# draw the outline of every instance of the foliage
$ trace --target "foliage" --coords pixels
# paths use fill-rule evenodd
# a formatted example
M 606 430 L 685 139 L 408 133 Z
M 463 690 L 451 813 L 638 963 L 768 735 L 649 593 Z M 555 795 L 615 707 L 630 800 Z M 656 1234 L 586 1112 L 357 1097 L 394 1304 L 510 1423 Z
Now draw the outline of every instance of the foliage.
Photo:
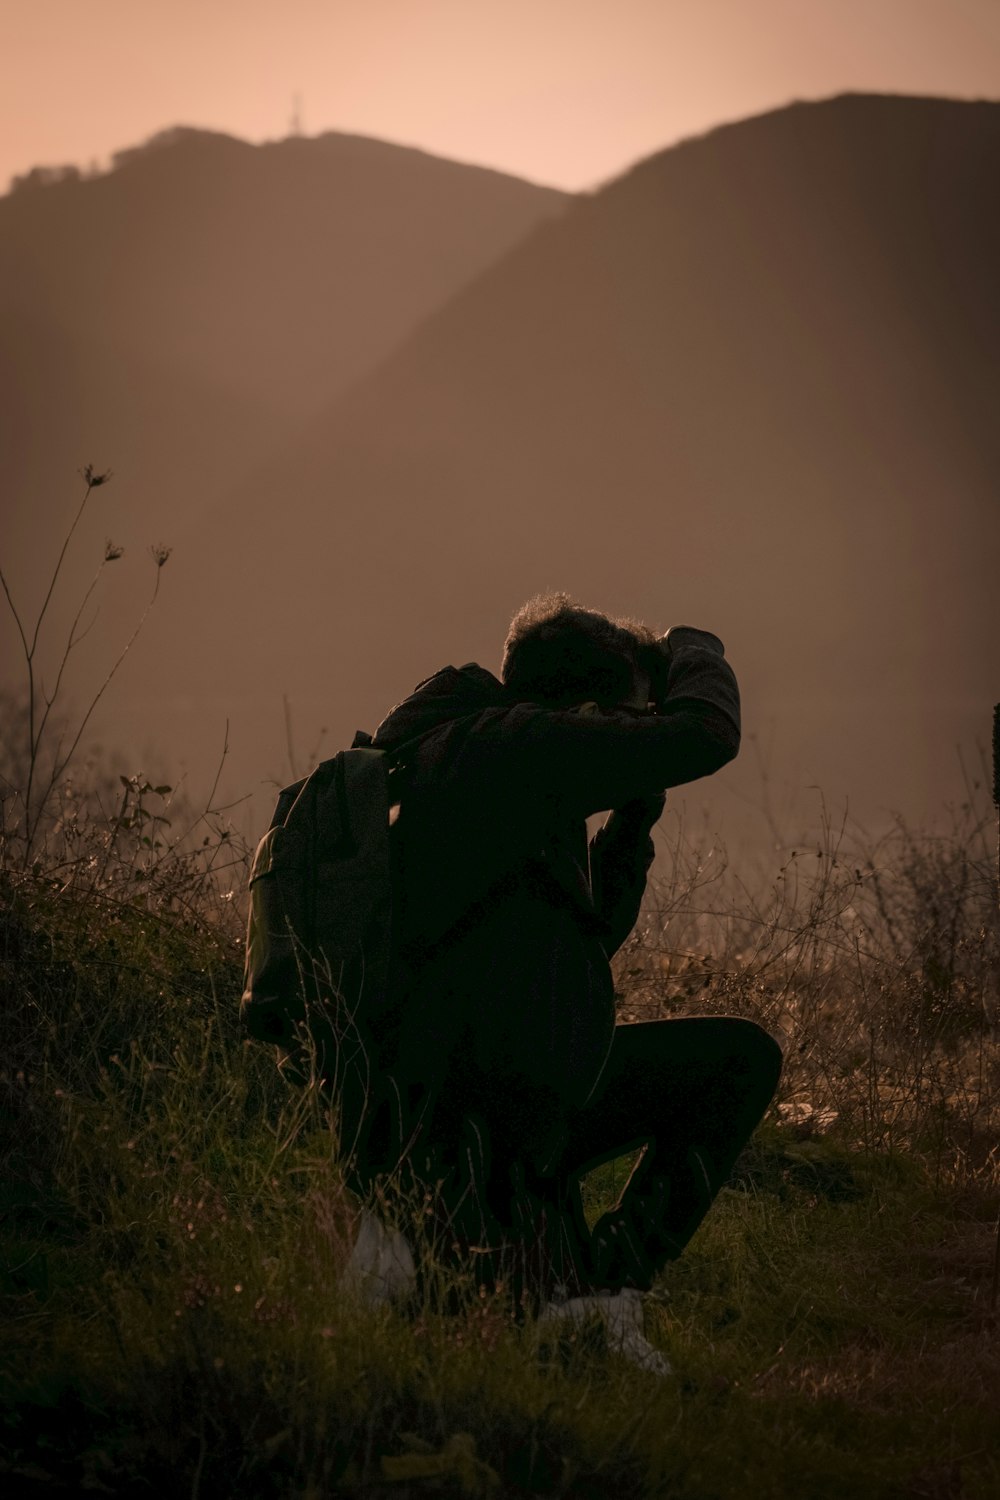
M 94 622 L 83 623 L 106 568 L 120 560 L 125 549 L 107 539 L 94 575 L 77 606 L 66 639 L 51 660 L 49 671 L 51 687 L 46 689 L 40 649 L 42 629 L 57 589 L 67 554 L 93 493 L 112 479 L 112 470 L 98 471 L 89 463 L 80 472 L 86 488 L 65 535 L 34 623 L 16 605 L 8 578 L 0 566 L 0 582 L 19 637 L 24 666 L 24 710 L 17 718 L 21 732 L 12 739 L 9 726 L 6 730 L 2 771 L 2 835 L 5 859 L 10 859 L 13 845 L 19 845 L 21 863 L 27 867 L 44 839 L 53 799 L 57 798 L 91 717 L 135 641 L 158 596 L 161 572 L 172 551 L 160 543 L 149 548 L 154 566 L 152 591 L 139 621 L 77 720 L 71 723 L 61 717 L 57 708 L 71 656 Z
M 822 816 L 817 835 L 783 852 L 777 873 L 753 887 L 729 867 L 723 851 L 673 831 L 669 881 L 655 881 L 640 927 L 618 962 L 628 1019 L 707 1009 L 754 1016 L 781 1039 L 785 1050 L 782 1111 L 784 1120 L 828 1127 L 833 1121 L 868 1151 L 926 1151 L 942 1169 L 956 1149 L 980 1162 L 1000 1138 L 1000 1061 L 996 1047 L 1000 1013 L 1000 936 L 993 845 L 995 818 L 983 780 L 969 782 L 967 801 L 951 811 L 945 829 L 918 833 L 900 820 L 875 844 Z
M 787 1061 L 778 1098 L 699 1233 L 650 1298 L 646 1332 L 668 1352 L 675 1378 L 656 1380 L 614 1357 L 593 1327 L 552 1336 L 438 1253 L 423 1204 L 388 1182 L 374 1207 L 408 1233 L 422 1267 L 417 1293 L 400 1309 L 362 1307 L 340 1284 L 360 1209 L 341 1176 L 336 1118 L 313 1089 L 296 1090 L 238 1027 L 247 853 L 213 803 L 198 817 L 144 773 L 75 780 L 68 769 L 85 725 L 58 726 L 54 705 L 87 599 L 79 608 L 50 695 L 36 695 L 36 645 L 74 522 L 33 631 L 20 626 L 29 688 L 14 733 L 0 846 L 0 1220 L 4 1422 L 0 1461 L 6 1489 L 273 1496 L 654 1496 L 904 1500 L 986 1500 L 1000 1485 L 994 1426 L 1000 1377 L 994 1223 L 1000 1186 L 997 908 L 982 787 L 974 783 L 945 834 L 916 833 L 903 824 L 870 848 L 822 814 L 817 838 L 785 850 L 777 872 L 751 886 L 723 856 L 668 822 L 670 878 L 655 881 L 638 931 L 616 961 L 622 1020 L 719 1009 L 757 1019 L 783 1039 Z M 584 1187 L 591 1217 L 613 1202 L 630 1164 L 606 1164 Z
M 358 1212 L 338 1170 L 336 1122 L 314 1093 L 287 1086 L 265 1050 L 241 1039 L 236 1015 L 241 973 L 238 901 L 246 864 L 217 816 L 205 845 L 166 827 L 169 792 L 126 777 L 111 817 L 71 790 L 34 863 L 8 858 L 0 874 L 3 1136 L 4 1475 L 13 1488 L 232 1495 L 653 1495 L 715 1500 L 732 1497 L 988 1497 L 1000 1483 L 994 1440 L 1000 1361 L 992 1272 L 997 1189 L 997 918 L 982 812 L 971 798 L 948 836 L 921 837 L 902 826 L 861 861 L 827 828 L 808 856 L 799 849 L 756 894 L 706 878 L 707 852 L 676 842 L 672 884 L 660 884 L 618 969 L 623 1018 L 708 1009 L 751 1015 L 784 1034 L 787 1062 L 779 1099 L 690 1248 L 664 1277 L 648 1314 L 648 1333 L 668 1353 L 677 1378 L 658 1382 L 612 1357 L 584 1330 L 545 1346 L 533 1324 L 433 1260 L 414 1304 L 399 1310 L 359 1308 L 337 1287 Z M 589 1211 L 598 1213 L 621 1183 L 623 1163 L 608 1165 L 588 1183 Z M 380 1207 L 419 1239 L 418 1210 L 389 1189 Z

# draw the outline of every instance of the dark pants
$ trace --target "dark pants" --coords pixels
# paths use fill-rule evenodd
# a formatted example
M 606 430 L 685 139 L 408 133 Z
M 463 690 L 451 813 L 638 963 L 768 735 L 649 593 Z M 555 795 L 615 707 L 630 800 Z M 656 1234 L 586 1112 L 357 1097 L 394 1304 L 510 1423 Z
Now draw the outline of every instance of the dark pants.
M 568 1213 L 577 1245 L 583 1246 L 583 1275 L 595 1285 L 648 1288 L 659 1269 L 682 1253 L 723 1185 L 774 1095 L 781 1067 L 781 1049 L 769 1034 L 749 1020 L 715 1016 L 673 1019 L 617 1026 L 608 1063 L 589 1105 L 569 1121 L 569 1136 L 553 1175 L 557 1200 Z M 580 1194 L 580 1178 L 595 1167 L 640 1147 L 644 1148 L 614 1206 L 606 1212 L 588 1235 Z
M 648 1289 L 660 1268 L 680 1255 L 700 1224 L 774 1095 L 781 1067 L 781 1051 L 774 1039 L 753 1021 L 713 1015 L 616 1026 L 606 1065 L 586 1106 L 563 1117 L 560 1143 L 549 1163 L 532 1162 L 518 1150 L 519 1131 L 511 1126 L 532 1108 L 528 1097 L 511 1105 L 509 1087 L 504 1087 L 502 1107 L 496 1083 L 467 1066 L 450 1089 L 446 1080 L 427 1135 L 428 1149 L 418 1145 L 410 1164 L 414 1179 L 436 1189 L 437 1212 L 447 1225 L 445 1237 L 459 1252 L 473 1249 L 480 1280 L 501 1280 L 544 1296 L 558 1282 L 572 1294 L 596 1287 Z M 643 1151 L 615 1205 L 589 1230 L 583 1214 L 579 1180 L 596 1166 L 642 1147 Z

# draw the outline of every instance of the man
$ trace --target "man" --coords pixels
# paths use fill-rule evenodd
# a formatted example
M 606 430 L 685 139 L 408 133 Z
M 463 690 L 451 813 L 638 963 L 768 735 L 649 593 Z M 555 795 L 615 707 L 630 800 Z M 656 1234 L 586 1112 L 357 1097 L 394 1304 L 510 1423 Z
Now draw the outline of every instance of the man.
M 647 1291 L 660 1268 L 682 1253 L 774 1094 L 782 1057 L 774 1039 L 750 1021 L 709 1016 L 617 1027 L 610 959 L 635 925 L 653 853 L 651 830 L 663 810 L 665 789 L 714 773 L 737 754 L 740 732 L 738 688 L 717 636 L 680 626 L 658 640 L 647 627 L 580 608 L 561 593 L 530 600 L 510 623 L 499 680 L 479 665 L 444 668 L 389 713 L 373 739 L 398 762 L 391 775 L 398 811 L 391 829 L 396 937 L 390 1008 L 368 1041 L 373 1054 L 366 1120 L 346 1122 L 355 1142 L 354 1179 L 361 1186 L 397 1166 L 427 1193 L 451 1244 L 475 1258 L 481 1277 L 507 1279 L 536 1309 L 546 1298 Z M 589 1233 L 583 1214 L 578 1181 L 593 1166 L 639 1146 L 646 1147 L 619 1201 Z M 585 819 L 609 807 L 613 811 L 588 848 Z

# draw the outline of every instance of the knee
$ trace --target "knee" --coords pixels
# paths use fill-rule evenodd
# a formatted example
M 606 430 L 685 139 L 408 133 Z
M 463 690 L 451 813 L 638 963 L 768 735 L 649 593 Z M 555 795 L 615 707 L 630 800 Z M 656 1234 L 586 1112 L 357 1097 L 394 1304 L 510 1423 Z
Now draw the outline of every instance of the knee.
M 730 1024 L 734 1028 L 732 1037 L 733 1049 L 743 1061 L 749 1072 L 773 1093 L 779 1080 L 783 1061 L 782 1048 L 774 1037 L 759 1023 L 745 1018 L 733 1018 Z

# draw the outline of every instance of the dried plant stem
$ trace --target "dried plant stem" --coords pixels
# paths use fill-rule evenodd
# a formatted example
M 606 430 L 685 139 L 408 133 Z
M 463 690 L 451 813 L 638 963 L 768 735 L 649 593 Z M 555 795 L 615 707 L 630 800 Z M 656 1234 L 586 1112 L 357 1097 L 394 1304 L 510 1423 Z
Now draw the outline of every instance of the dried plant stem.
M 92 715 L 133 644 L 158 596 L 161 569 L 171 549 L 160 547 L 152 548 L 156 571 L 152 592 L 140 619 L 83 714 L 66 753 L 60 736 L 48 773 L 41 772 L 43 746 L 53 707 L 61 690 L 69 656 L 91 628 L 79 633 L 80 624 L 106 563 L 121 556 L 122 549 L 107 544 L 104 559 L 98 567 L 75 612 L 63 649 L 51 693 L 47 693 L 39 680 L 36 661 L 41 628 L 53 598 L 71 541 L 86 509 L 92 490 L 105 484 L 111 477 L 111 469 L 98 473 L 90 463 L 81 472 L 86 490 L 63 540 L 43 600 L 30 634 L 16 605 L 6 576 L 0 567 L 0 582 L 20 637 L 27 678 L 27 768 L 24 788 L 19 789 L 24 809 L 24 845 L 21 864 L 26 868 L 31 861 L 38 832 L 52 793 L 69 766 Z
M 46 788 L 46 796 L 65 771 L 77 748 L 85 728 L 104 693 L 117 672 L 141 630 L 157 598 L 160 581 L 160 568 L 157 567 L 152 592 L 139 621 L 92 699 L 81 720 L 69 750 L 63 758 L 55 763 Z
M 88 467 L 84 474 L 86 488 L 78 510 L 66 534 L 41 607 L 35 622 L 30 645 L 22 621 L 14 603 L 8 583 L 0 568 L 0 576 L 6 597 L 21 637 L 28 677 L 29 753 L 28 779 L 25 794 L 27 847 L 31 844 L 31 799 L 40 743 L 53 699 L 49 701 L 37 732 L 35 726 L 36 698 L 34 661 L 41 627 L 57 583 L 69 544 L 83 515 L 92 490 L 95 486 L 93 471 Z M 72 638 L 62 663 L 73 643 Z
M 993 780 L 993 801 L 998 813 L 997 856 L 997 886 L 998 904 L 1000 904 L 1000 702 L 994 706 L 992 740 Z M 998 1214 L 991 1294 L 991 1312 L 995 1313 L 1000 1292 L 1000 1212 Z

